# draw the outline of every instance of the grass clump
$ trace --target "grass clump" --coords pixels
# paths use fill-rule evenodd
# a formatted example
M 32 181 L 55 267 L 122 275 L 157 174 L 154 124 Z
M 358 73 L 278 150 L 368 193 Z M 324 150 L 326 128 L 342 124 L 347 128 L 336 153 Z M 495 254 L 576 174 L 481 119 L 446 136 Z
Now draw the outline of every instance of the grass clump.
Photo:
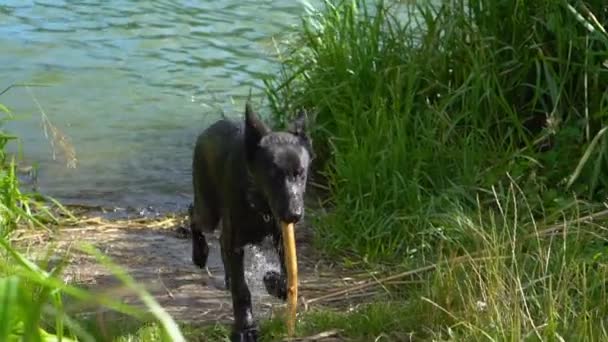
M 0 237 L 6 237 L 20 224 L 26 224 L 31 227 L 43 227 L 44 223 L 57 222 L 55 215 L 42 203 L 42 199 L 40 195 L 23 193 L 20 188 L 19 185 L 14 158 L 9 158 L 5 151 L 6 146 L 10 143 L 16 141 L 17 137 L 2 130 L 2 125 L 13 118 L 11 111 L 5 106 L 0 103 L 0 208 Z
M 589 340 L 594 341 L 608 338 L 605 321 L 608 310 L 605 291 L 608 278 L 606 227 L 578 219 L 574 211 L 558 225 L 542 226 L 533 216 L 524 193 L 513 184 L 504 195 L 497 195 L 492 210 L 480 210 L 475 218 L 463 211 L 455 212 L 445 221 L 444 226 L 459 232 L 466 240 L 447 242 L 438 250 L 439 260 L 445 260 L 428 276 L 426 284 L 417 294 L 422 302 L 420 317 L 425 317 L 435 336 L 457 340 Z M 454 255 L 462 256 L 455 260 Z
M 606 194 L 606 137 L 601 130 L 607 111 L 603 85 L 606 80 L 605 56 L 608 49 L 608 36 L 596 23 L 606 22 L 600 1 L 576 8 L 566 2 L 545 0 L 532 3 L 457 0 L 443 2 L 437 6 L 426 3 L 417 5 L 356 1 L 325 2 L 323 11 L 312 11 L 303 21 L 301 32 L 288 41 L 281 53 L 282 74 L 267 84 L 274 113 L 290 112 L 290 108 L 303 106 L 314 110 L 314 137 L 319 169 L 326 179 L 332 207 L 319 223 L 326 249 L 330 251 L 352 251 L 375 260 L 399 260 L 415 249 L 417 254 L 434 251 L 432 242 L 440 241 L 435 231 L 426 230 L 430 223 L 450 211 L 453 204 L 475 208 L 477 195 L 509 176 L 528 191 L 534 215 L 554 209 L 558 211 L 572 199 L 569 192 L 574 191 L 580 199 L 597 200 Z M 583 11 L 588 8 L 595 9 L 596 17 Z M 277 120 L 284 122 L 284 115 L 277 113 Z
M 194 326 L 184 324 L 180 326 L 185 338 L 189 341 L 198 342 L 209 342 L 230 341 L 229 337 L 230 327 L 218 324 L 203 326 Z M 161 341 L 162 331 L 158 324 L 148 324 L 138 328 L 136 331 L 124 334 L 116 333 L 115 336 L 120 336 L 113 340 L 116 342 L 154 341 Z
M 407 341 L 409 337 L 413 336 L 416 329 L 416 318 L 412 315 L 410 303 L 400 302 L 393 302 L 385 303 L 379 302 L 365 305 L 348 312 L 343 312 L 335 310 L 312 310 L 301 315 L 296 332 L 297 336 L 312 336 L 324 332 L 334 332 L 344 338 L 363 341 Z M 283 319 L 275 318 L 264 323 L 262 327 L 262 335 L 265 341 L 278 340 L 286 334 Z
M 606 85 L 608 66 L 608 17 L 603 1 L 461 1 L 421 2 L 325 1 L 322 10 L 311 9 L 298 31 L 279 47 L 282 73 L 266 83 L 274 117 L 282 124 L 296 107 L 310 108 L 317 169 L 327 188 L 328 210 L 316 214 L 317 243 L 329 254 L 375 268 L 381 263 L 414 268 L 434 263 L 433 271 L 418 276 L 421 285 L 390 286 L 390 295 L 399 300 L 407 299 L 402 333 L 413 332 L 415 336 L 437 340 L 606 340 L 606 257 L 608 241 L 603 201 L 607 193 Z
M 482 341 L 600 341 L 608 339 L 606 324 L 608 313 L 608 243 L 605 226 L 594 223 L 590 217 L 578 217 L 575 209 L 566 214 L 560 224 L 543 226 L 532 216 L 526 195 L 513 183 L 504 193 L 496 191 L 493 210 L 480 208 L 474 216 L 467 210 L 455 209 L 435 226 L 464 238 L 444 241 L 437 249 L 431 270 L 410 274 L 409 285 L 385 284 L 383 293 L 376 295 L 375 301 L 344 312 L 321 310 L 313 310 L 299 315 L 298 332 L 302 337 L 337 329 L 341 336 L 360 341 L 379 340 Z M 281 318 L 265 323 L 263 331 L 268 341 L 283 335 L 284 329 Z

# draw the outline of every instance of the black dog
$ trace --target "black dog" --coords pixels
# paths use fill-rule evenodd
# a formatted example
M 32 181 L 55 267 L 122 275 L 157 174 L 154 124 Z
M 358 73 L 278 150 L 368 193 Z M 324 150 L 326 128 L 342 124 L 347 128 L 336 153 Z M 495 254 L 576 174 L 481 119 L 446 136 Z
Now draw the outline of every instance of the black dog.
M 222 260 L 224 265 L 226 288 L 231 290 L 235 323 L 232 334 L 232 341 L 257 341 L 257 327 L 252 315 L 251 295 L 245 280 L 243 262 L 245 244 L 258 244 L 268 236 L 272 237 L 274 246 L 279 254 L 281 262 L 281 273 L 269 272 L 265 274 L 264 281 L 267 291 L 278 298 L 286 299 L 286 273 L 281 235 L 280 222 L 297 223 L 304 215 L 304 198 L 308 171 L 312 156 L 311 140 L 305 131 L 305 114 L 301 111 L 287 132 L 273 132 L 258 117 L 247 102 L 245 113 L 245 122 L 234 122 L 224 119 L 213 124 L 198 137 L 193 155 L 193 172 L 194 202 L 190 209 L 190 216 L 193 241 L 192 261 L 198 266 L 204 269 L 209 251 L 203 232 L 213 232 L 221 219 L 222 225 L 220 241 Z

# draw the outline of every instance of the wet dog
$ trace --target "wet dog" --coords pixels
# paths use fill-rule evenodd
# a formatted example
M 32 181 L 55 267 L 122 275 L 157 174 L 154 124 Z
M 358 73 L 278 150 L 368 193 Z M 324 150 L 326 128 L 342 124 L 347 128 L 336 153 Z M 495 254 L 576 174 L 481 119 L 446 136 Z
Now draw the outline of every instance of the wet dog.
M 264 275 L 264 283 L 269 294 L 285 300 L 287 295 L 285 263 L 281 237 L 280 222 L 297 223 L 304 216 L 304 197 L 312 151 L 311 141 L 306 131 L 305 113 L 301 110 L 287 131 L 272 131 L 252 110 L 251 105 L 246 103 L 244 123 L 223 119 L 208 127 L 197 139 L 193 157 L 193 175 L 194 201 L 189 210 L 193 243 L 192 260 L 198 267 L 205 268 L 209 250 L 203 232 L 213 232 L 222 221 L 220 240 L 222 261 L 224 265 L 226 289 L 230 289 L 233 303 L 234 323 L 231 339 L 235 341 L 257 341 L 257 327 L 253 317 L 250 292 L 245 280 L 243 260 L 245 244 L 260 244 L 268 236 L 272 237 L 273 244 L 279 255 L 281 263 L 281 272 L 269 272 Z

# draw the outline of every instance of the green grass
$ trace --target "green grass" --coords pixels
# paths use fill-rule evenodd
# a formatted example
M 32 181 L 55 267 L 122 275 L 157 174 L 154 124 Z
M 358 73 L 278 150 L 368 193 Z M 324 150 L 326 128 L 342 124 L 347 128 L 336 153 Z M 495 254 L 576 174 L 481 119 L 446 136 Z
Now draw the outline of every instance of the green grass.
M 608 22 L 603 2 L 454 0 L 431 6 L 428 2 L 326 1 L 320 11 L 312 10 L 295 33 L 277 45 L 283 68 L 278 76 L 266 82 L 274 119 L 283 125 L 298 106 L 311 110 L 313 144 L 318 157 L 314 166 L 327 187 L 325 209 L 315 213 L 318 246 L 329 255 L 355 265 L 377 270 L 386 265 L 408 270 L 435 263 L 435 270 L 418 276 L 423 286 L 392 286 L 389 293 L 405 306 L 402 322 L 400 335 L 411 333 L 426 340 L 606 340 L 606 297 L 608 232 L 602 203 L 607 193 L 608 138 L 605 133 L 608 36 L 603 28 Z M 319 329 L 328 328 L 322 324 L 348 327 L 347 331 L 364 340 L 390 329 L 381 325 L 391 319 L 362 323 L 357 314 L 333 316 L 316 322 Z M 593 222 L 581 218 L 595 216 Z
M 198 326 L 189 325 L 181 323 L 180 328 L 187 341 L 198 342 L 229 342 L 229 331 L 230 327 L 218 324 L 214 325 Z M 107 333 L 112 336 L 118 336 L 112 340 L 118 342 L 161 341 L 162 331 L 158 324 L 151 323 L 143 325 L 138 324 L 135 329 L 130 329 L 133 327 L 121 327 L 115 329 Z M 100 338 L 104 335 L 99 334 Z
M 338 330 L 341 337 L 363 341 L 382 341 L 407 340 L 406 338 L 413 335 L 417 328 L 416 319 L 412 314 L 410 302 L 395 302 L 385 303 L 379 302 L 362 306 L 348 313 L 332 310 L 315 310 L 302 314 L 299 320 L 296 332 L 298 336 L 310 336 L 329 331 Z M 262 330 L 262 335 L 266 341 L 278 340 L 286 335 L 285 326 L 283 320 L 279 318 L 275 318 L 264 323 Z
M 318 160 L 315 166 L 323 175 L 329 188 L 331 208 L 317 224 L 324 238 L 321 242 L 328 251 L 350 251 L 377 261 L 400 261 L 403 255 L 413 253 L 420 257 L 434 253 L 435 244 L 441 241 L 434 230 L 426 229 L 457 205 L 474 210 L 478 195 L 484 203 L 492 200 L 485 190 L 510 177 L 528 191 L 534 215 L 559 210 L 572 203 L 571 190 L 581 199 L 600 200 L 606 195 L 606 135 L 599 134 L 607 113 L 604 91 L 607 70 L 603 64 L 608 46 L 608 35 L 597 30 L 590 34 L 564 1 L 539 1 L 530 4 L 477 0 L 473 1 L 445 1 L 442 6 L 395 4 L 389 6 L 380 2 L 340 1 L 306 17 L 298 33 L 281 46 L 282 73 L 266 83 L 275 118 L 282 124 L 294 108 L 302 106 L 314 111 L 313 137 Z M 603 20 L 604 11 L 596 10 L 599 20 Z M 597 1 L 590 8 L 601 9 L 601 2 Z
M 16 141 L 17 137 L 2 130 L 4 123 L 13 118 L 12 114 L 6 106 L 0 104 L 0 237 L 6 237 L 21 223 L 40 228 L 44 227 L 44 223 L 52 222 L 56 222 L 56 217 L 45 206 L 41 205 L 40 196 L 33 194 L 25 194 L 21 192 L 17 178 L 14 158 L 9 159 L 5 152 L 5 148 L 8 144 Z
M 566 340 L 602 340 L 608 337 L 603 320 L 608 312 L 606 304 L 607 256 L 605 228 L 594 224 L 579 224 L 568 222 L 553 228 L 544 227 L 532 219 L 523 193 L 513 187 L 507 197 L 496 201 L 497 209 L 474 217 L 464 213 L 454 213 L 449 226 L 463 235 L 465 239 L 446 244 L 439 250 L 441 258 L 450 259 L 457 255 L 469 256 L 462 262 L 443 264 L 430 275 L 429 281 L 420 298 L 429 303 L 420 315 L 439 327 L 434 330 L 458 340 L 552 340 L 562 338 Z M 443 321 L 434 320 L 443 316 Z
M 600 341 L 608 339 L 608 262 L 608 240 L 606 236 L 606 227 L 587 220 L 579 220 L 575 210 L 557 226 L 543 226 L 532 218 L 524 193 L 514 185 L 504 194 L 497 194 L 494 210 L 479 210 L 476 215 L 458 209 L 445 217 L 441 228 L 464 237 L 445 242 L 436 250 L 435 267 L 432 271 L 418 273 L 403 280 L 418 280 L 410 285 L 387 285 L 385 293 L 374 302 L 347 313 L 319 310 L 301 314 L 298 325 L 298 334 L 305 336 L 340 328 L 346 337 L 359 341 L 382 340 L 407 340 L 410 336 L 417 340 L 484 341 Z M 279 318 L 264 325 L 264 335 L 271 340 L 284 333 L 284 326 Z

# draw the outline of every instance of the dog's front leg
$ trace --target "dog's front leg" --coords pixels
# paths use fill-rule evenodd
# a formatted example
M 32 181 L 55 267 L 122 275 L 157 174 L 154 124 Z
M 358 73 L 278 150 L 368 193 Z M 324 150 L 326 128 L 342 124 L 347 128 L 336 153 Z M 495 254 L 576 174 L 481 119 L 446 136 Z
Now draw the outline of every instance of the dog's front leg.
M 270 295 L 274 296 L 282 300 L 286 300 L 287 296 L 287 274 L 285 262 L 284 251 L 282 242 L 282 238 L 280 233 L 276 234 L 273 234 L 273 245 L 279 256 L 280 266 L 280 273 L 273 271 L 268 271 L 264 276 L 263 281 L 267 291 Z
M 220 237 L 220 241 L 221 257 L 224 268 L 225 276 L 225 286 L 226 290 L 231 290 L 231 284 L 230 286 L 231 280 L 231 260 L 230 256 L 231 244 L 230 240 L 232 235 L 227 233 L 228 229 L 224 229 Z
M 244 251 L 242 247 L 233 247 L 229 250 L 230 256 L 230 269 L 231 281 L 230 281 L 233 304 L 233 312 L 235 321 L 231 339 L 232 341 L 245 342 L 253 342 L 257 341 L 258 331 L 253 318 L 251 298 L 251 294 L 246 283 L 244 271 Z
M 204 235 L 200 226 L 200 220 L 199 215 L 196 214 L 194 205 L 189 205 L 188 212 L 190 220 L 190 226 L 192 241 L 192 260 L 195 265 L 201 268 L 205 268 L 209 252 L 209 248 Z

